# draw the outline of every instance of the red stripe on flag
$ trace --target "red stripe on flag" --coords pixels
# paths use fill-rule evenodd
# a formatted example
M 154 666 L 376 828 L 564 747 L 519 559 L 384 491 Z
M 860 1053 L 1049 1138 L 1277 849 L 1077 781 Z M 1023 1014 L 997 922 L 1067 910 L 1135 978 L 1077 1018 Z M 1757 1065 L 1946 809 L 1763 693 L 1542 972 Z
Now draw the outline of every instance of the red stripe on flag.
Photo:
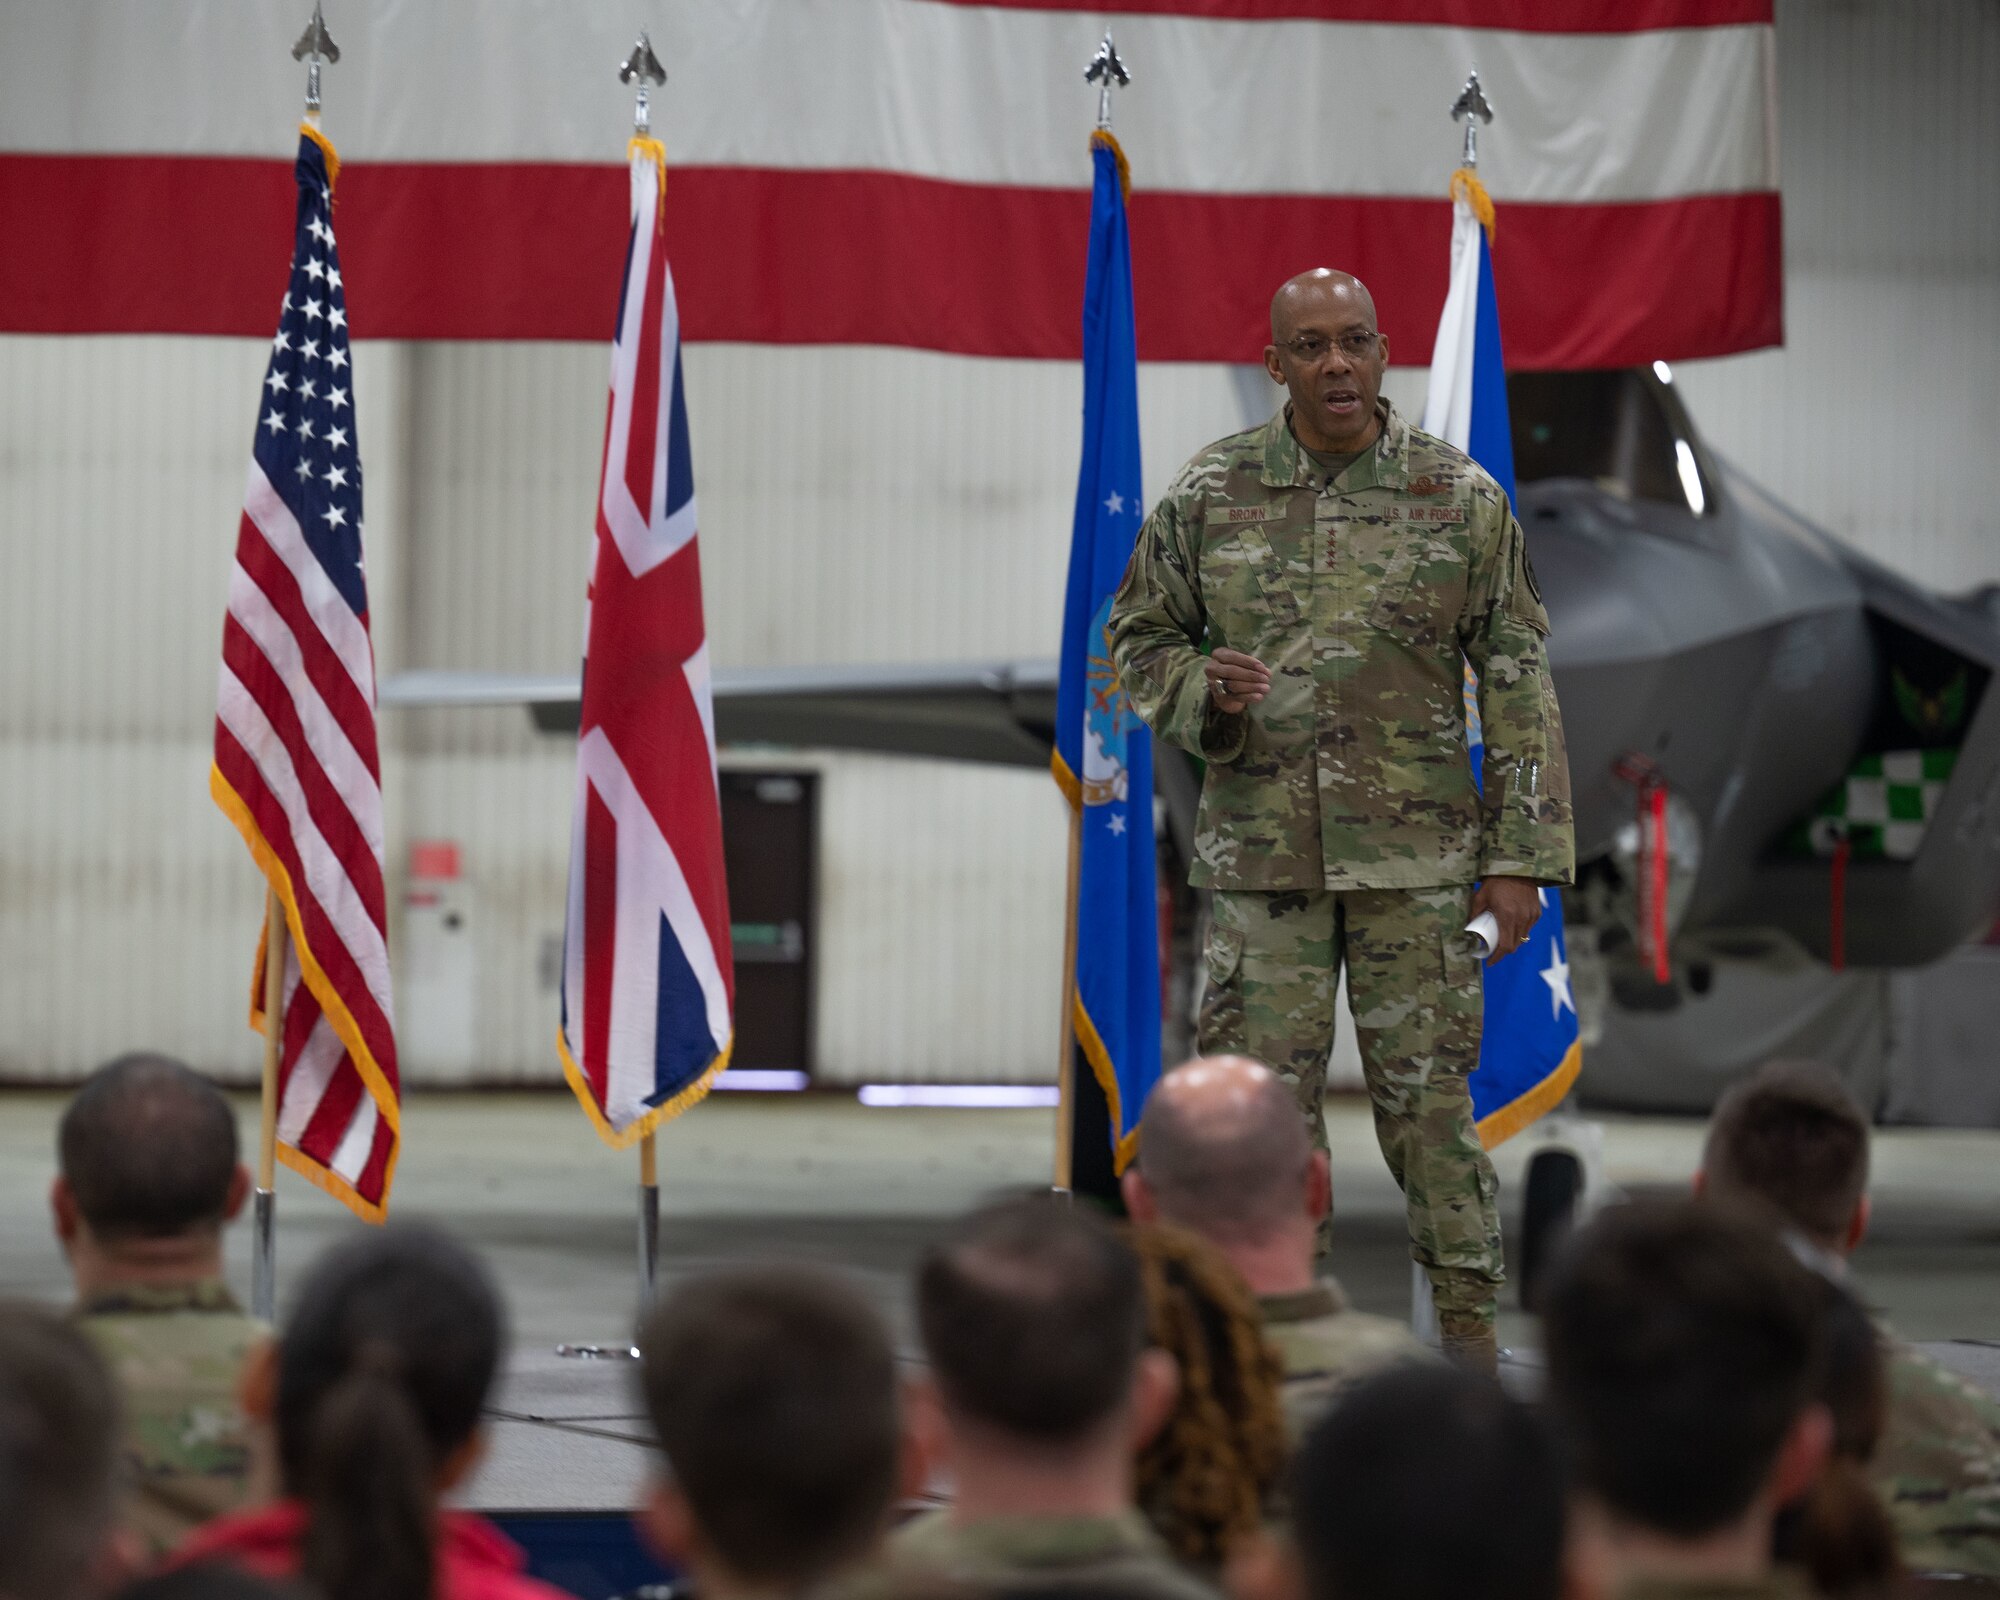
M 394 1158 L 398 1135 L 386 1118 L 378 1118 L 368 1158 L 354 1186 L 362 1196 L 378 1203 L 385 1192 L 390 1165 Z
M 365 1092 L 365 1084 L 351 1058 L 344 1055 L 330 1077 L 316 1108 L 296 1144 L 298 1149 L 323 1166 L 330 1166 Z
M 586 808 L 583 870 L 584 940 L 584 1006 L 581 1066 L 600 1107 L 608 1103 L 608 1055 L 616 954 L 617 864 L 617 828 L 615 819 L 593 786 L 584 785 L 584 803 Z
M 685 340 L 890 344 L 996 356 L 1078 359 L 1089 169 L 1079 148 L 1077 188 L 1058 190 L 957 184 L 890 173 L 680 167 L 668 189 L 667 241 L 684 240 L 675 270 Z M 264 334 L 284 286 L 293 191 L 288 164 L 217 158 L 0 155 L 0 235 L 35 244 L 0 252 L 0 331 Z M 624 166 L 355 164 L 342 173 L 340 223 L 343 262 L 359 335 L 377 338 L 603 339 L 613 330 L 629 216 Z M 1782 341 L 1782 256 L 1776 191 L 1626 203 L 1500 203 L 1495 262 L 1510 365 L 1518 369 L 1608 366 L 1726 354 Z M 1132 209 L 1140 355 L 1145 359 L 1256 361 L 1267 338 L 1268 298 L 1275 284 L 1308 265 L 1340 265 L 1369 280 L 1398 364 L 1426 364 L 1446 287 L 1451 211 L 1445 198 L 1213 195 L 1147 192 L 1142 151 Z M 464 239 L 482 240 L 478 261 L 467 260 Z
M 268 600 L 298 644 L 308 677 L 336 720 L 343 726 L 371 775 L 379 779 L 380 772 L 374 709 L 311 615 L 295 577 L 246 512 L 239 533 L 237 561 Z
M 1666 29 L 1772 23 L 1773 0 L 1106 0 L 1090 10 L 1095 14 L 1143 14 L 1189 16 L 1228 21 L 1296 20 L 1412 26 L 1422 25 L 1538 32 L 1621 33 Z M 945 0 L 951 4 L 1009 9 L 1076 12 L 1078 0 Z
M 281 1105 L 283 1086 L 305 1045 L 321 1012 L 309 989 L 301 981 L 286 1002 L 280 1055 L 281 1065 L 280 1099 Z
M 214 760 L 224 779 L 246 807 L 263 838 L 289 877 L 308 948 L 320 967 L 349 1010 L 363 1042 L 393 1088 L 397 1081 L 393 1035 L 358 967 L 313 894 L 303 872 L 287 818 L 252 759 L 225 726 L 217 724 Z
M 386 906 L 382 867 L 356 820 L 308 744 L 294 703 L 280 675 L 233 615 L 225 618 L 223 659 L 262 710 L 287 751 L 314 824 L 356 890 L 370 921 L 379 929 L 386 929 Z

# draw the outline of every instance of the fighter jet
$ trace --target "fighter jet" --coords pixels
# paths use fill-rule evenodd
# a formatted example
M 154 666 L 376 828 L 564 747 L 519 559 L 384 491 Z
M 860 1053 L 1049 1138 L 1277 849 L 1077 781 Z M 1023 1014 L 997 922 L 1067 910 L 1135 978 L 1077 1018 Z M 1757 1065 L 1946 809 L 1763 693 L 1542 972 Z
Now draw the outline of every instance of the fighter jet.
M 2000 595 L 1938 596 L 1900 577 L 1792 513 L 1708 447 L 1664 368 L 1518 374 L 1509 379 L 1520 515 L 1552 625 L 1551 652 L 1574 788 L 1579 883 L 1564 896 L 1574 964 L 1599 963 L 1600 990 L 1617 1009 L 1660 1012 L 1706 992 L 1723 963 L 1831 963 L 1873 969 L 1925 966 L 1990 925 L 2000 904 L 2000 705 L 1986 694 L 2000 659 Z M 1053 737 L 1055 661 L 1034 659 L 948 665 L 724 670 L 715 678 L 718 740 L 864 750 L 1046 768 Z M 384 684 L 385 704 L 525 704 L 546 733 L 573 732 L 579 715 L 577 679 L 406 672 Z M 1155 766 L 1164 811 L 1163 882 L 1184 885 L 1201 777 L 1192 759 L 1163 748 Z M 1172 932 L 1181 1001 L 1189 1001 L 1202 904 L 1182 889 Z M 1667 937 L 1662 958 L 1654 946 L 1661 886 Z

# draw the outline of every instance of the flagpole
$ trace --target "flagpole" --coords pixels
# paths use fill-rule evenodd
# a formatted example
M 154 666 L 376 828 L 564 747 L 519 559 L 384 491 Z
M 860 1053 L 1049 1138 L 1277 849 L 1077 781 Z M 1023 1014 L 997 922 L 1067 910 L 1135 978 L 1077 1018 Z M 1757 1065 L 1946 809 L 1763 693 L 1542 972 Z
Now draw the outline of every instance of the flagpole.
M 1067 1198 L 1073 1194 L 1074 1163 L 1075 1063 L 1081 859 L 1084 804 L 1080 784 L 1082 761 L 1074 780 L 1079 786 L 1074 797 L 1065 792 L 1069 807 L 1058 1082 L 1058 1109 L 1052 1191 Z M 1111 131 L 1113 89 L 1129 85 L 1132 77 L 1116 50 L 1111 32 L 1108 28 L 1085 70 L 1084 81 L 1099 89 L 1097 128 L 1102 134 Z
M 1063 965 L 1058 1072 L 1058 1109 L 1052 1189 L 1065 1197 L 1073 1191 L 1075 1013 L 1077 989 L 1076 969 L 1080 883 L 1082 811 L 1080 802 L 1069 804 Z
M 274 886 L 267 889 L 263 986 L 264 1043 L 261 1082 L 261 1115 L 256 1188 L 253 1212 L 252 1315 L 268 1323 L 275 1320 L 275 1177 L 278 1099 L 283 1023 L 284 981 L 288 949 L 288 934 L 283 904 Z
M 639 1160 L 640 1164 L 638 1230 L 637 1238 L 640 1299 L 642 1310 L 651 1306 L 656 1297 L 660 1208 L 656 1143 L 656 1132 L 648 1131 L 639 1142 Z
M 660 1208 L 656 1132 L 648 1129 L 639 1142 L 638 1228 L 637 1233 L 639 1298 L 642 1315 L 656 1299 Z M 619 69 L 619 80 L 634 89 L 634 139 L 650 140 L 650 86 L 665 84 L 667 76 L 651 47 L 648 33 L 642 30 L 634 47 Z

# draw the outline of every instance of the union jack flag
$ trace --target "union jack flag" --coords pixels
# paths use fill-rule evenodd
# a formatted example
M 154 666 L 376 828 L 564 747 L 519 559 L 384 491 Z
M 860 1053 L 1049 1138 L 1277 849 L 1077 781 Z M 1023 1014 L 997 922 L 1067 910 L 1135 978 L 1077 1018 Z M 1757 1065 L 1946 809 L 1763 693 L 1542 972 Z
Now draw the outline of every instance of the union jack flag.
M 384 850 L 373 665 L 362 551 L 362 474 L 356 443 L 347 312 L 331 217 L 332 151 L 315 129 L 302 129 L 295 169 L 299 197 L 290 278 L 267 371 L 227 602 L 211 785 L 283 906 L 287 930 L 277 1126 L 280 1159 L 372 1221 L 386 1211 L 399 1142 L 399 1085 L 385 929 Z M 263 978 L 270 929 L 258 950 L 251 1025 L 263 1029 Z
M 568 1079 L 604 1140 L 622 1148 L 702 1098 L 727 1061 L 733 1037 L 733 968 L 722 844 L 709 657 L 703 624 L 695 500 L 682 383 L 678 311 L 659 227 L 662 155 L 650 141 L 636 141 L 631 163 L 632 224 L 612 362 L 611 393 L 589 597 L 558 1045 Z

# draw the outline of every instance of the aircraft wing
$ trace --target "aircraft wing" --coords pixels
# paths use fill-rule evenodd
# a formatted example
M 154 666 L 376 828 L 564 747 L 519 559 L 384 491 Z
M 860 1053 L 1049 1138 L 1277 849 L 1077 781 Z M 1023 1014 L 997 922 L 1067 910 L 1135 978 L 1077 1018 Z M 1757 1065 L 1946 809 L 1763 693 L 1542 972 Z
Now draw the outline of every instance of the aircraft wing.
M 725 745 L 771 744 L 854 750 L 1046 768 L 1052 747 L 1057 664 L 1050 660 L 759 668 L 717 671 L 714 686 L 717 741 Z M 393 674 L 380 687 L 381 704 L 398 707 L 525 706 L 540 732 L 575 732 L 580 720 L 580 679 L 577 675 L 425 670 Z

